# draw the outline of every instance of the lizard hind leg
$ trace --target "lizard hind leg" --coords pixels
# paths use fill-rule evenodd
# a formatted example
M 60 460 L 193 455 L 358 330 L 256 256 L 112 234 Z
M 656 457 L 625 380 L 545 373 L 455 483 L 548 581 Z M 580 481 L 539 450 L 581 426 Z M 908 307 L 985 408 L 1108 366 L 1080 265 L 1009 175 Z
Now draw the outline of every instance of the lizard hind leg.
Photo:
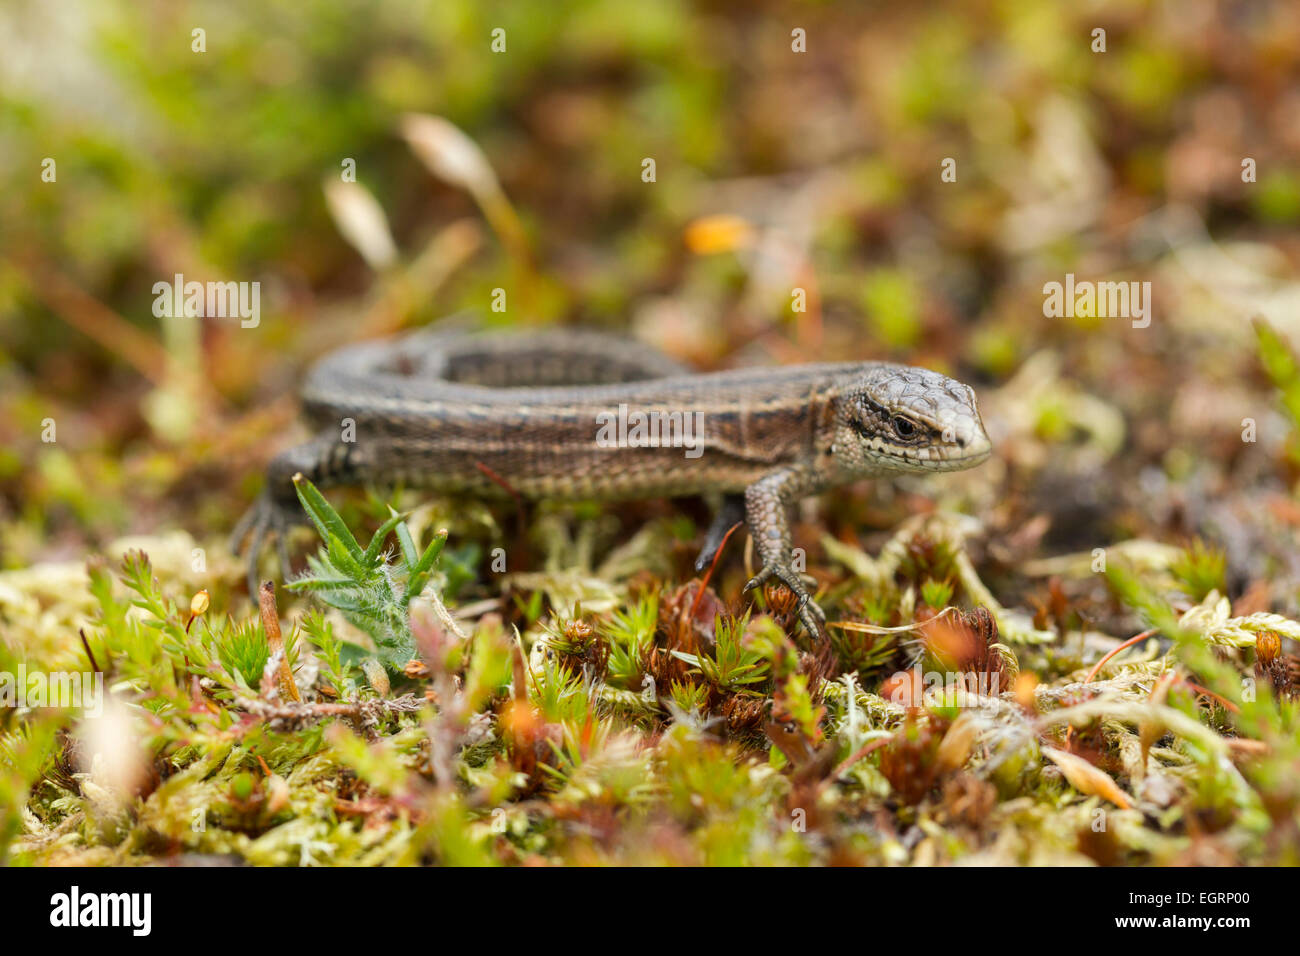
M 259 558 L 267 543 L 275 540 L 282 576 L 287 578 L 290 568 L 287 544 L 287 533 L 292 526 L 301 522 L 300 516 L 293 513 L 286 504 L 276 500 L 268 491 L 264 491 L 242 517 L 232 532 L 229 543 L 230 549 L 247 563 L 247 586 L 250 597 L 256 600 L 258 584 Z

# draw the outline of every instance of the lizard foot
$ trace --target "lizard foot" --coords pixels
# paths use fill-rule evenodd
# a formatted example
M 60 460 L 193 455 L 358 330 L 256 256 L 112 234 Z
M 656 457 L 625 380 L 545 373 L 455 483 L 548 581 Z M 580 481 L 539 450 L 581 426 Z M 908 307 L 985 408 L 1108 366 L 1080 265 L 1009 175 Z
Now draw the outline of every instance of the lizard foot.
M 791 567 L 768 563 L 761 571 L 748 581 L 743 590 L 747 593 L 759 587 L 774 578 L 787 587 L 798 599 L 796 610 L 800 621 L 811 636 L 818 638 L 825 638 L 825 614 L 814 600 L 798 574 Z

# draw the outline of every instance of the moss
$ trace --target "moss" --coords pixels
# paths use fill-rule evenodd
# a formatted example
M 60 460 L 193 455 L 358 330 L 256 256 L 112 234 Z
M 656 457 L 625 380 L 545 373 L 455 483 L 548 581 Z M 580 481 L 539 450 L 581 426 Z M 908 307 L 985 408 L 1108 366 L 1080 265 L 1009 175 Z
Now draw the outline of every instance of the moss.
M 831 681 L 820 669 L 813 647 L 768 613 L 719 611 L 686 630 L 665 625 L 662 608 L 698 608 L 694 596 L 647 593 L 610 612 L 569 617 L 548 615 L 512 640 L 494 617 L 479 618 L 463 639 L 407 612 L 418 660 L 379 690 L 341 662 L 333 616 L 314 610 L 296 620 L 298 703 L 247 663 L 265 654 L 255 616 L 225 616 L 158 580 L 173 575 L 132 551 L 114 573 L 97 564 L 66 601 L 99 605 L 85 631 L 130 744 L 94 757 L 86 720 L 51 709 L 8 723 L 0 740 L 0 784 L 7 858 L 20 863 L 137 863 L 172 853 L 229 856 L 262 865 L 515 864 L 529 861 L 728 864 L 829 862 L 924 863 L 977 859 L 1024 863 L 1088 859 L 1171 864 L 1188 851 L 1192 834 L 1209 832 L 1249 861 L 1293 862 L 1294 845 L 1278 839 L 1277 828 L 1295 828 L 1300 797 L 1286 770 L 1300 755 L 1294 701 L 1271 683 L 1244 694 L 1237 666 L 1207 652 L 1212 646 L 1252 647 L 1255 633 L 1300 635 L 1300 625 L 1272 614 L 1232 618 L 1215 594 L 1182 615 L 1169 609 L 1133 573 L 1114 579 L 1126 601 L 1172 630 L 1177 643 L 1127 678 L 1119 657 L 1094 682 L 1080 684 L 1070 659 L 1036 658 L 1036 682 L 980 697 L 978 683 L 957 681 L 885 699 L 860 685 L 862 669 L 834 650 Z M 845 554 L 856 581 L 837 602 L 903 618 L 901 586 L 919 576 L 935 599 L 932 570 L 952 567 L 955 544 L 934 548 L 936 524 L 913 524 L 915 540 L 886 548 L 911 570 L 901 585 L 866 556 Z M 926 668 L 1005 668 L 991 651 L 953 644 L 955 634 L 1009 654 L 988 611 L 963 616 L 930 609 L 900 626 L 928 647 Z M 1066 780 L 1055 763 L 1063 746 L 1078 755 Z M 1109 816 L 1114 820 L 1102 841 L 1091 824 Z M 324 527 L 337 536 L 336 513 L 326 504 Z M 677 676 L 657 686 L 650 675 L 665 667 Z M 898 690 L 880 673 L 866 687 Z M 1123 808 L 1136 801 L 1149 807 L 1145 816 Z M 918 825 L 923 839 L 900 840 Z

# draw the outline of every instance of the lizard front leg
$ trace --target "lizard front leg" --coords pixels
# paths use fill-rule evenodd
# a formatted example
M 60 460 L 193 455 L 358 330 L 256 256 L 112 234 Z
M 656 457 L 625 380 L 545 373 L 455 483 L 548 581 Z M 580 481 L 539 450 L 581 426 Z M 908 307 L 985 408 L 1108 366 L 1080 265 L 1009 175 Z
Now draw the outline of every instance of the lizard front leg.
M 770 473 L 749 486 L 745 493 L 746 520 L 762 563 L 762 569 L 745 586 L 746 593 L 775 577 L 798 597 L 798 616 L 811 636 L 824 635 L 825 616 L 792 566 L 792 544 L 787 515 L 789 508 L 795 501 L 826 488 L 826 478 L 808 464 L 795 464 Z

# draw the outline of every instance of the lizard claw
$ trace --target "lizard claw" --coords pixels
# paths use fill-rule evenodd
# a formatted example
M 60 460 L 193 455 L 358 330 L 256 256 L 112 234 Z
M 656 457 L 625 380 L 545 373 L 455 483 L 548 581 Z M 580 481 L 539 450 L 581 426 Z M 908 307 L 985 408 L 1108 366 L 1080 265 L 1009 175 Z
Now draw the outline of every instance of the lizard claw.
M 826 617 L 824 612 L 816 602 L 810 596 L 805 594 L 801 597 L 798 608 L 799 619 L 811 637 L 825 638 L 825 627 Z
M 825 635 L 825 614 L 814 600 L 800 578 L 792 569 L 775 565 L 764 566 L 743 588 L 743 593 L 748 593 L 775 578 L 789 589 L 798 599 L 796 611 L 799 619 L 811 636 L 820 637 Z

